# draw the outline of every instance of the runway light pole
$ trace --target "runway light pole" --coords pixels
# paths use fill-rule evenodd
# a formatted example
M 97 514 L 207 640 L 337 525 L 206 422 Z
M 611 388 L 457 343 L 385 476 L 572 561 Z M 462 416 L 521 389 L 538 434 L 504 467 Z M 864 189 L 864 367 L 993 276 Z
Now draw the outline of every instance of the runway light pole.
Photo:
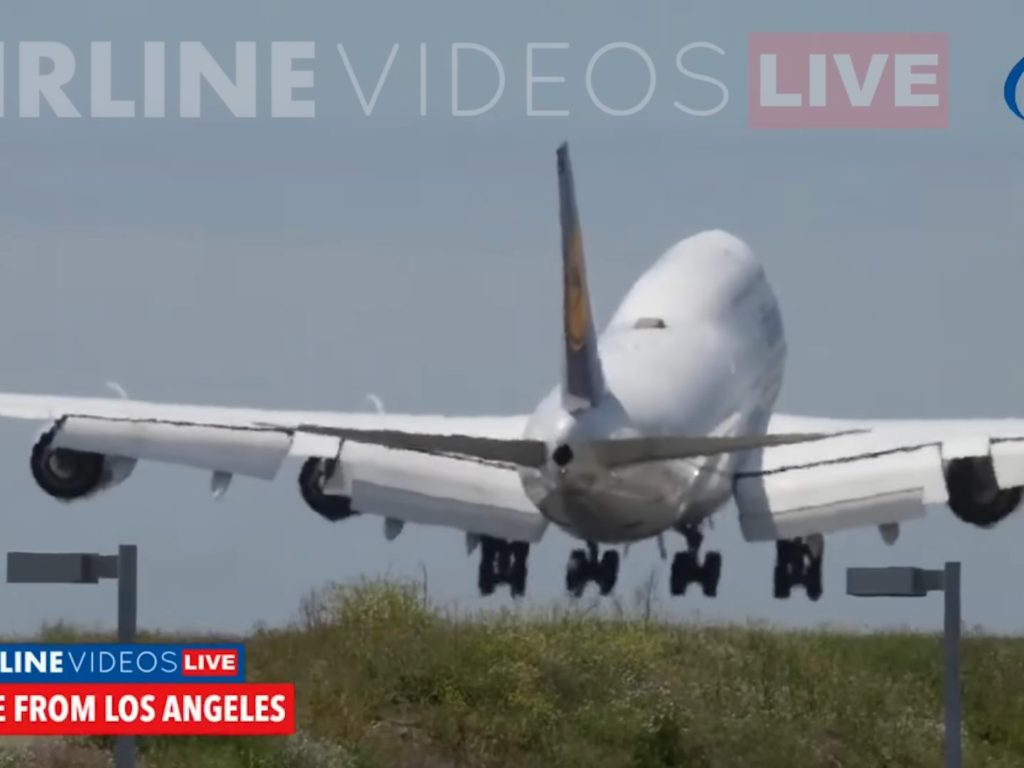
M 90 553 L 49 553 L 7 552 L 7 583 L 14 584 L 40 583 L 95 584 L 101 579 L 116 579 L 118 583 L 118 642 L 123 644 L 135 642 L 137 621 L 137 547 L 133 545 L 120 545 L 117 555 L 102 555 Z M 115 739 L 114 754 L 115 768 L 134 768 L 136 761 L 135 736 L 120 736 Z
M 944 656 L 945 768 L 962 768 L 962 713 L 960 681 L 961 607 L 961 563 L 947 561 L 943 570 L 931 570 L 909 567 L 867 568 L 847 568 L 847 595 L 859 597 L 922 597 L 932 591 L 942 591 L 944 595 Z

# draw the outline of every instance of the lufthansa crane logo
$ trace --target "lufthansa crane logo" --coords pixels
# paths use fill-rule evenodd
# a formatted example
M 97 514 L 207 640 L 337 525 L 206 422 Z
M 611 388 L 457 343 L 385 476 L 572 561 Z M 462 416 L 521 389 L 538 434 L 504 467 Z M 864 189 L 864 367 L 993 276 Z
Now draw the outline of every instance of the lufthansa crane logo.
M 572 235 L 569 247 L 568 261 L 566 277 L 566 329 L 569 346 L 574 351 L 579 351 L 584 347 L 588 329 L 588 303 L 584 287 L 581 237 L 578 228 Z
M 1004 98 L 1011 112 L 1019 118 L 1024 120 L 1024 113 L 1017 95 L 1018 87 L 1024 77 L 1024 57 L 1011 69 L 1004 86 Z

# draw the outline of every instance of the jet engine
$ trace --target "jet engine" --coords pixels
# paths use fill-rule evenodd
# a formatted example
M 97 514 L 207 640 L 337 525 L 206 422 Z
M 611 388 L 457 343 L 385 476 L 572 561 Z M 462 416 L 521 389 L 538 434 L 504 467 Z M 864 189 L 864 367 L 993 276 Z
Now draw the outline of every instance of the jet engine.
M 51 446 L 57 428 L 52 428 L 41 435 L 32 449 L 30 463 L 32 474 L 41 489 L 58 500 L 69 501 L 87 497 L 120 484 L 130 476 L 136 466 L 136 460 L 131 458 L 106 456 L 102 454 Z
M 1019 506 L 1024 488 L 1018 486 L 1000 489 L 995 474 L 991 457 L 986 455 L 953 459 L 944 467 L 949 506 L 960 520 L 981 527 L 991 527 L 1003 520 Z
M 299 477 L 300 492 L 307 505 L 323 518 L 331 522 L 341 521 L 357 513 L 351 506 L 351 499 L 347 496 L 327 494 L 323 491 L 324 485 L 339 469 L 339 459 L 325 459 L 313 457 L 308 459 L 303 465 Z

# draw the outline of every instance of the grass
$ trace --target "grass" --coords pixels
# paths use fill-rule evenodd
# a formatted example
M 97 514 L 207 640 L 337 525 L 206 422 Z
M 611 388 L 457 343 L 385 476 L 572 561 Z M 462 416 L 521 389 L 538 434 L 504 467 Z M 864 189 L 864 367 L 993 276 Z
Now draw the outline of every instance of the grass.
M 369 583 L 327 588 L 304 602 L 294 627 L 258 630 L 245 639 L 249 680 L 296 682 L 299 735 L 286 739 L 140 739 L 141 764 L 147 768 L 452 768 L 456 766 L 600 768 L 678 766 L 726 768 L 935 766 L 941 764 L 942 712 L 941 650 L 938 636 L 904 633 L 850 635 L 833 632 L 786 632 L 760 627 L 708 627 L 665 623 L 655 616 L 599 618 L 580 610 L 461 617 L 428 605 L 416 586 Z M 1024 766 L 1024 640 L 970 635 L 964 645 L 965 752 L 967 766 Z M 108 766 L 103 743 L 37 740 L 0 754 L 0 766 Z M 77 636 L 68 627 L 44 631 L 49 640 Z

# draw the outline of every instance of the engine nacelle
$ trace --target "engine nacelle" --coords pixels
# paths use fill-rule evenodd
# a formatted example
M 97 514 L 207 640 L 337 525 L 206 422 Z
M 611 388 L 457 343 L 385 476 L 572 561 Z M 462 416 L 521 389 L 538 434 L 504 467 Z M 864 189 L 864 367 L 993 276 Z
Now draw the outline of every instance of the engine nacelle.
M 987 528 L 995 525 L 1007 517 L 1020 505 L 1024 488 L 1019 486 L 1000 489 L 998 484 L 991 457 L 987 455 L 953 459 L 946 464 L 945 475 L 949 505 L 958 518 L 974 525 Z
M 304 463 L 299 476 L 299 485 L 301 494 L 307 505 L 325 519 L 331 522 L 341 521 L 357 513 L 351 506 L 351 500 L 348 496 L 325 494 L 323 490 L 325 484 L 339 468 L 337 459 L 314 458 L 309 459 Z
M 51 446 L 56 429 L 51 429 L 43 434 L 33 446 L 30 462 L 32 474 L 40 488 L 51 496 L 63 501 L 69 501 L 88 497 L 124 482 L 133 472 L 137 462 L 132 458 L 106 456 L 101 454 Z

